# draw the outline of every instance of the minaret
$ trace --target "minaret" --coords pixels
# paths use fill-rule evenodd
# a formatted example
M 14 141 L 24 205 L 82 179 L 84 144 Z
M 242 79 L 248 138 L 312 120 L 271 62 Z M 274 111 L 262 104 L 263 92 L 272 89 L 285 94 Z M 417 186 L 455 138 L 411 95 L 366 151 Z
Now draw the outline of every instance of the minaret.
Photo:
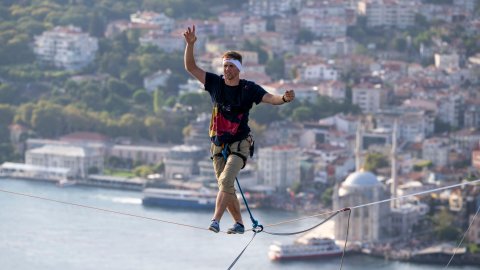
M 398 183 L 397 174 L 397 158 L 396 154 L 397 148 L 397 120 L 395 120 L 392 135 L 392 139 L 391 160 L 391 177 L 392 181 L 391 186 L 391 194 L 392 198 L 396 198 L 397 196 Z M 397 208 L 398 206 L 398 200 L 392 200 L 391 203 L 391 208 Z
M 355 171 L 357 172 L 361 170 L 361 152 L 362 146 L 361 139 L 362 141 L 361 130 L 361 123 L 359 120 L 359 122 L 357 125 L 356 139 L 355 152 Z

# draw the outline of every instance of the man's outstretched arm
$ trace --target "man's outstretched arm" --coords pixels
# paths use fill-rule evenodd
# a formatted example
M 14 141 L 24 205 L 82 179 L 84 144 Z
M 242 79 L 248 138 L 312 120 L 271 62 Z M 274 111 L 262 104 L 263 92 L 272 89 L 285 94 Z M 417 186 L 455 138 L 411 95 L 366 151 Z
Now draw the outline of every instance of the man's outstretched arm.
M 282 95 L 275 95 L 268 93 L 265 94 L 262 99 L 262 102 L 274 105 L 280 105 L 293 101 L 295 98 L 295 94 L 294 90 L 286 90 L 284 94 Z
M 206 72 L 202 69 L 197 66 L 194 57 L 194 45 L 197 39 L 195 33 L 195 25 L 193 25 L 191 29 L 189 26 L 183 34 L 184 38 L 186 42 L 186 46 L 184 56 L 184 61 L 185 69 L 193 76 L 204 85 L 205 83 Z

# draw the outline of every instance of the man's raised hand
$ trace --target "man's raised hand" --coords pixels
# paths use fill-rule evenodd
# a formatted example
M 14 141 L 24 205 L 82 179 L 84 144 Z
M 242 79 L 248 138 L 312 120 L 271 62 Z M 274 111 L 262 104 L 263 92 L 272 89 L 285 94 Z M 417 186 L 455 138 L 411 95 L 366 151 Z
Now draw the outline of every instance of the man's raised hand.
M 183 34 L 184 37 L 186 42 L 189 44 L 193 44 L 197 39 L 197 38 L 195 34 L 195 25 L 194 25 L 190 28 L 189 26 L 187 29 Z

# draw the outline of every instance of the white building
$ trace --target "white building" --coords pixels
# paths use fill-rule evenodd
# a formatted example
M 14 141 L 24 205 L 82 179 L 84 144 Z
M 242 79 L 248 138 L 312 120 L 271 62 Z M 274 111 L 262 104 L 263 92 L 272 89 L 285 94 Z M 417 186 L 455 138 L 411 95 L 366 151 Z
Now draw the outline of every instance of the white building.
M 51 168 L 65 168 L 70 169 L 70 172 L 74 177 L 87 178 L 89 169 L 96 168 L 99 172 L 103 172 L 103 162 L 104 160 L 102 155 L 96 151 L 93 151 L 88 148 L 71 146 L 47 145 L 42 147 L 33 149 L 27 150 L 25 156 L 26 164 Z
M 415 24 L 415 15 L 417 6 L 415 6 L 413 1 L 405 0 L 392 0 L 394 1 L 386 0 L 363 0 L 358 2 L 358 13 L 367 17 L 367 26 L 371 27 L 384 26 L 389 27 L 406 28 Z
M 262 17 L 264 16 L 271 17 L 269 16 L 281 15 L 294 9 L 298 10 L 302 4 L 302 0 L 248 0 L 248 6 L 249 14 Z
M 305 44 L 297 45 L 300 54 L 314 55 L 319 56 L 326 58 L 338 57 L 348 55 L 354 53 L 356 47 L 355 43 L 352 39 L 344 37 L 339 37 L 335 38 L 324 38 L 321 40 L 315 40 L 312 42 Z
M 58 26 L 53 29 L 45 32 L 39 36 L 35 36 L 34 47 L 34 52 L 40 61 L 51 64 L 57 67 L 69 70 L 79 70 L 86 66 L 94 60 L 98 47 L 98 42 L 96 38 L 82 32 L 80 28 L 72 26 Z
M 145 11 L 141 12 L 139 11 L 135 13 L 130 15 L 130 21 L 133 23 L 152 25 L 161 26 L 161 27 L 164 32 L 168 32 L 172 30 L 175 22 L 175 20 L 167 16 L 163 13 L 158 13 L 149 11 Z
M 442 54 L 436 53 L 434 56 L 435 66 L 436 68 L 444 70 L 454 70 L 459 69 L 459 62 L 460 64 L 459 55 L 456 53 L 446 54 Z
M 300 180 L 300 166 L 299 162 L 300 154 L 300 149 L 290 146 L 275 146 L 271 147 L 261 148 L 258 151 L 258 170 L 259 184 L 271 187 L 281 191 L 285 191 L 288 188 L 295 182 Z
M 152 92 L 156 90 L 159 86 L 165 87 L 167 85 L 167 81 L 170 76 L 171 76 L 171 72 L 170 69 L 166 69 L 168 70 L 160 70 L 144 78 L 144 87 L 147 91 L 148 92 Z
M 380 110 L 383 104 L 386 104 L 387 94 L 388 90 L 382 87 L 382 85 L 376 85 L 369 83 L 360 83 L 362 84 L 355 85 L 352 89 L 352 103 L 359 106 L 363 113 L 374 113 Z
M 148 164 L 158 164 L 164 162 L 167 155 L 171 148 L 171 145 L 161 146 L 156 146 L 134 145 L 115 145 L 110 149 L 109 156 L 111 157 L 115 157 L 119 158 L 123 160 L 130 160 L 134 162 L 140 162 Z
M 398 110 L 387 112 L 383 111 L 375 115 L 376 128 L 393 129 L 393 124 L 395 119 L 398 119 L 399 130 L 398 131 L 398 136 L 402 141 L 417 142 L 421 142 L 427 137 L 433 134 L 434 128 L 434 114 L 424 110 L 409 108 L 411 109 Z
M 243 26 L 243 34 L 246 35 L 253 35 L 267 31 L 267 24 L 266 20 L 258 18 L 252 18 L 245 20 Z
M 450 147 L 448 143 L 448 139 L 444 138 L 431 138 L 424 141 L 422 147 L 422 158 L 428 160 L 432 161 L 433 165 L 438 166 L 446 166 L 448 163 L 448 154 L 450 150 Z
M 199 175 L 200 171 L 199 162 L 202 159 L 206 159 L 205 150 L 197 146 L 178 145 L 170 149 L 164 161 L 165 165 L 165 179 L 188 179 L 195 175 Z
M 178 35 L 174 33 L 163 34 L 163 33 L 156 31 L 150 31 L 141 37 L 140 37 L 139 41 L 142 46 L 152 45 L 157 47 L 163 51 L 167 52 L 171 52 L 180 51 L 184 50 L 184 40 L 178 37 Z
M 414 233 L 413 229 L 428 213 L 429 208 L 428 205 L 421 203 L 411 204 L 413 203 L 407 203 L 391 209 L 391 226 L 390 231 L 394 237 L 410 237 Z
M 245 15 L 244 13 L 236 12 L 224 12 L 220 14 L 219 13 L 218 19 L 221 25 L 223 25 L 224 31 L 224 35 L 229 37 L 242 35 L 243 33 L 243 27 L 240 26 L 243 25 Z
M 306 64 L 301 66 L 298 70 L 298 78 L 299 80 L 308 82 L 329 81 L 337 80 L 339 76 L 337 70 L 330 65 L 326 63 L 317 63 L 315 64 Z
M 332 81 L 327 81 L 318 85 L 316 88 L 320 96 L 321 95 L 326 96 L 339 103 L 343 103 L 345 101 L 346 95 L 346 87 L 345 83 L 342 82 L 337 80 L 330 80 Z
M 450 125 L 453 127 L 460 127 L 460 121 L 464 107 L 464 99 L 462 95 L 458 93 L 447 92 L 443 94 L 437 94 L 435 97 L 437 102 L 438 110 L 438 117 L 441 121 Z

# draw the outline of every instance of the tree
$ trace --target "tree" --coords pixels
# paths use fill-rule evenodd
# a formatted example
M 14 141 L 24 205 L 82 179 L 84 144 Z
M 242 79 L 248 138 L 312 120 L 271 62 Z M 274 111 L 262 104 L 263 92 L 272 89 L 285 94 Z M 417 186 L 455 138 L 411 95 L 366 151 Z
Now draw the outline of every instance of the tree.
M 134 115 L 129 113 L 122 115 L 118 124 L 118 125 L 123 134 L 130 137 L 134 139 L 136 139 L 140 138 L 140 135 L 143 128 L 144 127 L 143 122 Z
M 182 94 L 179 98 L 179 103 L 184 104 L 182 105 L 190 106 L 193 110 L 194 113 L 197 114 L 204 112 L 209 112 L 211 108 L 211 102 L 209 97 L 207 93 L 205 92 L 201 92 L 203 93 L 188 93 Z
M 32 120 L 33 110 L 34 110 L 36 106 L 32 103 L 24 103 L 17 108 L 14 119 L 14 122 L 17 123 L 29 126 L 31 126 Z
M 32 117 L 32 121 L 31 125 L 40 137 L 52 138 L 56 137 L 62 134 L 62 130 L 64 130 L 63 120 L 62 115 L 63 115 L 62 110 L 60 106 L 48 103 L 42 103 L 37 106 L 33 111 Z
M 0 143 L 3 142 L 9 142 L 10 137 L 9 136 L 9 131 L 8 126 L 12 123 L 14 115 L 14 109 L 11 105 L 0 104 Z
M 384 167 L 386 167 L 389 165 L 388 160 L 385 156 L 379 153 L 368 153 L 365 160 L 364 168 L 366 171 L 370 171 L 375 173 L 377 169 Z
M 111 93 L 117 94 L 119 96 L 125 98 L 131 97 L 131 96 L 133 92 L 130 86 L 126 83 L 120 80 L 113 78 L 112 78 L 107 81 L 107 90 Z
M 324 206 L 330 206 L 332 203 L 333 189 L 334 188 L 330 187 L 323 192 L 321 196 L 321 200 Z
M 293 111 L 292 116 L 292 120 L 300 122 L 305 121 L 313 120 L 314 118 L 314 114 L 313 110 L 309 107 L 305 106 L 300 106 Z
M 104 104 L 103 109 L 109 112 L 110 114 L 115 115 L 121 115 L 126 113 L 129 112 L 130 108 L 129 104 L 127 100 L 118 96 L 119 95 L 112 94 L 107 97 L 107 98 L 104 102 Z
M 8 104 L 18 104 L 19 100 L 19 97 L 18 90 L 13 87 L 12 85 L 6 84 L 0 84 L 0 105 L 1 103 Z
M 165 98 L 164 90 L 159 88 L 155 90 L 153 94 L 153 109 L 155 114 L 158 114 L 161 110 L 162 106 L 164 102 L 164 96 Z
M 88 27 L 88 31 L 91 36 L 95 37 L 100 38 L 104 36 L 105 29 L 105 25 L 104 18 L 101 17 L 98 11 L 94 11 L 92 15 L 89 18 Z
M 133 173 L 137 176 L 141 177 L 145 177 L 149 175 L 154 173 L 154 171 L 152 167 L 147 165 L 141 165 L 143 166 L 138 166 L 134 168 Z
M 151 140 L 155 143 L 159 141 L 158 139 L 160 134 L 161 134 L 165 127 L 165 123 L 163 119 L 159 117 L 149 116 L 148 115 L 145 119 L 144 124 L 147 130 L 150 140 Z
M 315 38 L 315 37 L 314 33 L 307 29 L 301 29 L 298 33 L 296 41 L 298 42 L 296 43 L 302 44 L 311 43 Z
M 266 69 L 266 73 L 274 79 L 278 80 L 284 77 L 285 71 L 284 65 L 284 61 L 282 57 L 278 57 L 280 58 L 274 58 L 267 61 L 265 69 Z
M 259 105 L 261 106 L 255 106 L 251 111 L 251 118 L 257 122 L 259 124 L 263 125 L 268 124 L 272 122 L 277 121 L 282 119 L 280 115 L 279 116 L 279 111 L 278 107 L 265 106 Z
M 435 214 L 432 218 L 433 230 L 436 235 L 437 239 L 442 240 L 453 241 L 457 239 L 460 234 L 460 230 L 455 226 L 454 222 L 455 218 L 449 213 L 447 209 L 442 209 L 441 211 Z
M 139 104 L 143 104 L 144 105 L 151 102 L 151 97 L 144 89 L 140 89 L 136 91 L 135 92 L 132 97 L 135 103 Z

